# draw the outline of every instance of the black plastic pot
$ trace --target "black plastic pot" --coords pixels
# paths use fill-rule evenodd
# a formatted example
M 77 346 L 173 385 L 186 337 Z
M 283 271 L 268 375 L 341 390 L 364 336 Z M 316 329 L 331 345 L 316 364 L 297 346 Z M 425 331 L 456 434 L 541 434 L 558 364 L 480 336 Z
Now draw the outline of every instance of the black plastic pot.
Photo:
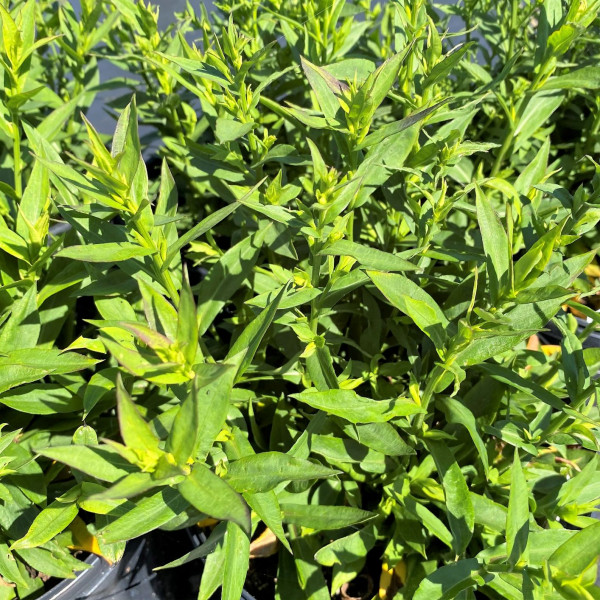
M 154 572 L 154 568 L 170 562 L 188 551 L 193 547 L 188 535 L 181 531 L 165 532 L 158 530 L 138 539 L 128 542 L 123 558 L 117 564 L 110 566 L 101 558 L 92 555 L 85 561 L 93 567 L 82 572 L 73 580 L 63 580 L 37 599 L 39 600 L 188 600 L 196 597 L 200 578 L 197 568 L 193 566 Z
M 557 326 L 551 321 L 544 328 L 548 330 L 540 334 L 541 339 L 550 343 L 558 345 L 561 341 L 563 336 Z M 583 348 L 600 347 L 600 331 L 594 331 L 588 335 L 582 344 Z M 589 324 L 586 320 L 576 317 L 578 324 L 577 334 L 580 334 Z

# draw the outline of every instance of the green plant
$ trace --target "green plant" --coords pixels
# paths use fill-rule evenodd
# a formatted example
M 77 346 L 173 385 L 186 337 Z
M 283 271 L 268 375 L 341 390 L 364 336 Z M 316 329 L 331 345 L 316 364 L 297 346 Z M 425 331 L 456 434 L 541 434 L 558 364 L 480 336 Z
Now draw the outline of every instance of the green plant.
M 79 20 L 64 6 L 57 22 L 48 3 L 31 1 L 1 8 L 4 46 L 2 69 L 14 85 L 2 100 L 13 151 L 5 155 L 0 228 L 0 418 L 16 432 L 7 434 L 1 500 L 18 494 L 29 526 L 14 534 L 15 512 L 0 512 L 0 542 L 8 547 L 0 562 L 5 598 L 25 598 L 42 585 L 32 570 L 53 575 L 34 556 L 59 552 L 65 578 L 77 567 L 66 550 L 79 547 L 118 561 L 126 541 L 154 530 L 188 528 L 210 517 L 218 521 L 203 545 L 167 566 L 207 557 L 198 598 L 209 598 L 221 585 L 224 599 L 239 599 L 249 565 L 252 540 L 268 529 L 278 542 L 275 597 L 325 599 L 364 572 L 381 585 L 380 597 L 422 600 L 440 598 L 595 598 L 600 525 L 590 516 L 598 502 L 598 349 L 581 345 L 600 320 L 596 311 L 574 302 L 596 295 L 600 170 L 592 158 L 598 150 L 598 2 L 499 3 L 494 13 L 485 0 L 440 8 L 419 0 L 372 5 L 365 1 L 223 2 L 218 16 L 188 7 L 165 32 L 158 28 L 156 10 L 142 2 L 85 3 Z M 119 116 L 111 143 L 74 109 L 88 107 L 96 92 L 111 85 L 97 80 L 100 55 L 136 77 L 136 97 L 111 104 Z M 38 93 L 61 86 L 62 104 L 51 114 L 30 96 L 15 110 L 10 98 L 27 90 L 15 74 L 21 68 L 9 37 L 32 49 L 32 18 L 47 37 L 33 49 L 31 64 L 47 64 Z M 138 123 L 153 127 L 162 140 L 161 167 L 143 159 Z M 560 347 L 541 345 L 537 336 L 552 319 L 563 333 Z M 461 17 L 467 29 L 464 45 L 456 46 L 444 13 Z M 593 322 L 582 334 L 564 306 L 578 306 Z M 57 236 L 49 232 L 52 218 L 69 226 Z M 59 67 L 51 53 L 66 57 Z

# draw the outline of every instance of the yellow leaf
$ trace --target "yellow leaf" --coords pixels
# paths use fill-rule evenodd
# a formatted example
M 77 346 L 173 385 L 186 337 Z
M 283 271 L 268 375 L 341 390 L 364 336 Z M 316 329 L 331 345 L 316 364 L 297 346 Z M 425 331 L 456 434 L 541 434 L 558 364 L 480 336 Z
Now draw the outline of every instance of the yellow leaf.
M 600 278 L 600 265 L 592 263 L 586 267 L 584 271 L 587 276 L 591 278 Z
M 73 550 L 80 550 L 95 554 L 105 559 L 110 564 L 112 564 L 110 560 L 105 556 L 103 555 L 98 543 L 97 538 L 89 532 L 85 523 L 80 517 L 76 517 L 69 526 L 68 528 L 71 534 L 72 542 L 68 547 Z
M 388 597 L 388 590 L 391 586 L 393 580 L 394 568 L 389 568 L 388 563 L 382 563 L 382 570 L 380 575 L 379 588 L 379 599 L 384 600 Z
M 394 568 L 394 573 L 399 580 L 404 585 L 406 581 L 407 571 L 406 563 L 402 560 L 396 564 Z
M 203 528 L 214 527 L 219 521 L 213 518 L 207 518 L 197 523 L 197 527 Z
M 545 356 L 550 356 L 561 351 L 561 347 L 558 345 L 543 345 L 542 344 L 541 349 Z

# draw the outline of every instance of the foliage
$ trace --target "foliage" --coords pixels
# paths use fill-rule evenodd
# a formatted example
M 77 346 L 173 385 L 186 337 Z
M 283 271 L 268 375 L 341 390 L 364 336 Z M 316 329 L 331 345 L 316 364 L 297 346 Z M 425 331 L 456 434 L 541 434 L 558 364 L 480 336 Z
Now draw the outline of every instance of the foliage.
M 396 0 L 380 5 L 364 0 L 223 1 L 212 17 L 190 5 L 166 31 L 157 26 L 157 11 L 142 0 L 84 1 L 79 14 L 68 4 L 29 0 L 0 3 L 4 88 L 0 101 L 0 421 L 8 423 L 0 442 L 0 599 L 26 598 L 42 589 L 44 576 L 69 577 L 85 566 L 69 552 L 77 548 L 118 561 L 127 541 L 153 530 L 187 528 L 210 517 L 218 521 L 205 544 L 168 567 L 207 556 L 198 598 L 208 599 L 219 586 L 227 600 L 240 598 L 253 540 L 267 528 L 278 540 L 276 598 L 326 599 L 365 570 L 381 582 L 380 596 L 399 600 L 595 598 L 600 525 L 590 516 L 600 499 L 598 385 L 600 350 L 585 343 L 600 321 L 597 311 L 600 202 L 600 114 L 597 1 L 473 2 L 438 7 L 421 0 Z M 97 94 L 125 87 L 107 107 L 119 118 L 111 141 L 84 117 Z M 543 344 L 543 331 L 552 320 L 562 333 L 560 346 Z M 121 68 L 127 77 L 102 82 L 103 60 Z M 449 17 L 465 26 L 459 34 L 449 33 Z M 573 313 L 590 318 L 582 332 Z

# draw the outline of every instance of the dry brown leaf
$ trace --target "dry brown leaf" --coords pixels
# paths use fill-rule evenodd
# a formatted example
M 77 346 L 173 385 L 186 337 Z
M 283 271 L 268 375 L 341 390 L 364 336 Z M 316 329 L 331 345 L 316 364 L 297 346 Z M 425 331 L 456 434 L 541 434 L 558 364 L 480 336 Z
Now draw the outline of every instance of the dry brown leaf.
M 260 536 L 251 542 L 250 547 L 250 558 L 265 558 L 274 555 L 278 550 L 278 541 L 276 536 L 268 527 Z
M 540 346 L 540 341 L 538 336 L 536 335 L 531 335 L 527 342 L 526 349 L 535 351 L 539 350 Z

